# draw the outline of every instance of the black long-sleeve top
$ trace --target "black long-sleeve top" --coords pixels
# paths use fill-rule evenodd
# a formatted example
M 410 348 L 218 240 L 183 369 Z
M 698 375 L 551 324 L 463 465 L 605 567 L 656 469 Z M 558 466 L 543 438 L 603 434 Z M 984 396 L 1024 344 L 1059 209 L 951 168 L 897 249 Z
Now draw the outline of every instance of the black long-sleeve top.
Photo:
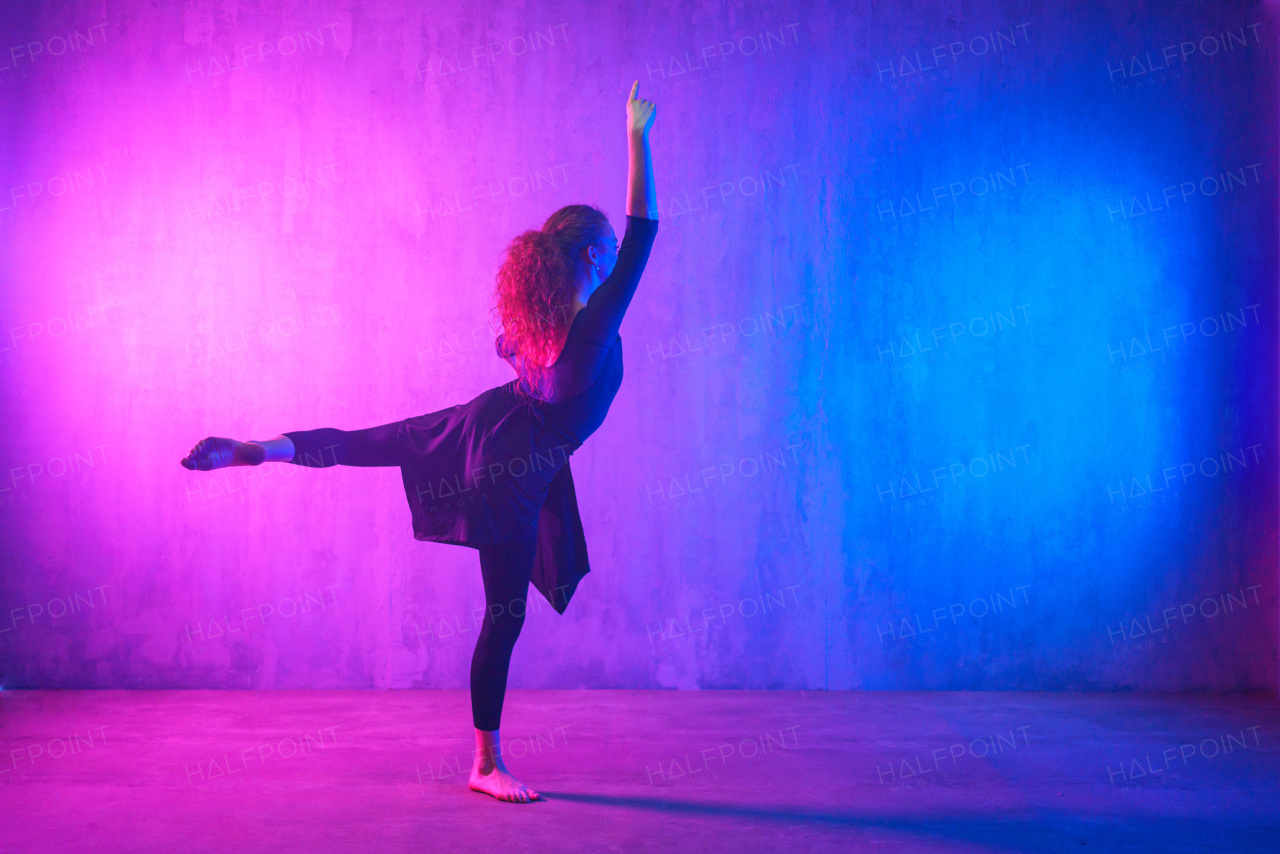
M 568 430 L 580 445 L 601 425 L 621 382 L 624 371 L 619 327 L 636 291 L 657 233 L 658 221 L 628 215 L 615 267 L 574 317 L 565 343 L 542 389 L 548 414 L 561 428 Z M 507 346 L 503 335 L 494 343 L 498 353 L 523 377 L 522 360 Z

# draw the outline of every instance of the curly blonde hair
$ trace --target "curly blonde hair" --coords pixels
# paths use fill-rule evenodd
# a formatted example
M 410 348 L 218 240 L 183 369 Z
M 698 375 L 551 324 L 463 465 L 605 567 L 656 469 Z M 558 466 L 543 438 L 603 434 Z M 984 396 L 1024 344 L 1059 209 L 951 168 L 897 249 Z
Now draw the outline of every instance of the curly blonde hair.
M 582 249 L 603 243 L 609 221 L 603 212 L 593 206 L 580 204 L 563 207 L 549 217 L 540 230 L 525 231 L 511 241 L 496 276 L 493 312 L 501 326 L 504 350 L 518 356 L 523 369 L 516 387 L 521 394 L 537 399 L 544 399 L 545 382 L 551 370 L 545 364 L 552 356 L 571 320 L 576 275 Z

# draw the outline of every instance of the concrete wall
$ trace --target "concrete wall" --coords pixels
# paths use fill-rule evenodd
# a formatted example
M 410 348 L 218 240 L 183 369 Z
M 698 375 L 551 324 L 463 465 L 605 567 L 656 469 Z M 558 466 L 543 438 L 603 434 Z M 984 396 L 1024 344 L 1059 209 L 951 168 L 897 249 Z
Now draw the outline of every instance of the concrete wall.
M 72 3 L 3 12 L 0 352 L 0 678 L 5 686 L 464 687 L 482 594 L 474 551 L 413 540 L 398 470 L 264 468 L 190 474 L 177 461 L 203 435 L 263 438 L 294 428 L 371 426 L 446 407 L 510 379 L 487 326 L 491 281 L 505 241 L 568 202 L 599 203 L 622 233 L 625 191 L 624 99 L 633 79 L 660 106 L 653 139 L 663 223 L 647 274 L 623 328 L 627 376 L 606 423 L 572 460 L 594 568 L 564 617 L 535 606 L 513 660 L 512 687 L 1083 689 L 1275 688 L 1277 670 L 1276 23 L 1258 4 L 1014 3 L 629 4 L 505 3 L 217 3 Z

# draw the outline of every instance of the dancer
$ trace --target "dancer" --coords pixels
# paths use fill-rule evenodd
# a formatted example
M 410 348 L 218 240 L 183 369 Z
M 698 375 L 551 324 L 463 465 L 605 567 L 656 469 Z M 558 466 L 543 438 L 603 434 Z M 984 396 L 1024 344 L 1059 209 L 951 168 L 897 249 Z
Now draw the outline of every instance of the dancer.
M 476 754 L 468 785 L 500 800 L 526 803 L 542 798 L 510 774 L 501 755 L 499 728 L 512 650 L 523 625 L 530 581 L 561 614 L 589 566 L 568 457 L 600 426 L 621 383 L 623 367 L 619 327 L 646 264 L 656 234 L 658 210 L 648 136 L 657 112 L 653 102 L 639 98 L 636 80 L 626 103 L 629 162 L 625 231 L 621 246 L 605 215 L 590 205 L 571 205 L 554 212 L 539 231 L 526 231 L 511 242 L 497 276 L 494 311 L 503 329 L 496 342 L 497 353 L 515 369 L 517 378 L 462 405 L 384 425 L 350 432 L 331 428 L 288 432 L 269 440 L 243 442 L 213 436 L 200 441 L 180 463 L 193 471 L 280 461 L 311 467 L 339 466 L 400 466 L 416 538 L 477 548 L 487 608 L 471 663 L 470 682 Z

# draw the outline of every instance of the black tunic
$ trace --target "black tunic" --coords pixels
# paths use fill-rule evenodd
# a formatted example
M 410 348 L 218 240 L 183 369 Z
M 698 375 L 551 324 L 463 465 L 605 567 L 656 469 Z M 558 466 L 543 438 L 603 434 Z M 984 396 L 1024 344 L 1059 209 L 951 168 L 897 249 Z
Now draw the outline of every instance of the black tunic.
M 402 421 L 397 438 L 402 458 L 401 469 L 416 539 L 475 547 L 537 536 L 539 542 L 531 580 L 558 612 L 563 613 L 579 581 L 589 570 L 586 545 L 568 459 L 601 424 L 619 388 L 623 374 L 622 348 L 618 329 L 644 269 L 657 231 L 657 220 L 629 216 L 614 270 L 573 319 L 566 342 L 551 370 L 544 402 L 516 393 L 516 380 L 483 393 L 469 402 Z M 521 376 L 521 366 L 500 335 L 496 350 Z

